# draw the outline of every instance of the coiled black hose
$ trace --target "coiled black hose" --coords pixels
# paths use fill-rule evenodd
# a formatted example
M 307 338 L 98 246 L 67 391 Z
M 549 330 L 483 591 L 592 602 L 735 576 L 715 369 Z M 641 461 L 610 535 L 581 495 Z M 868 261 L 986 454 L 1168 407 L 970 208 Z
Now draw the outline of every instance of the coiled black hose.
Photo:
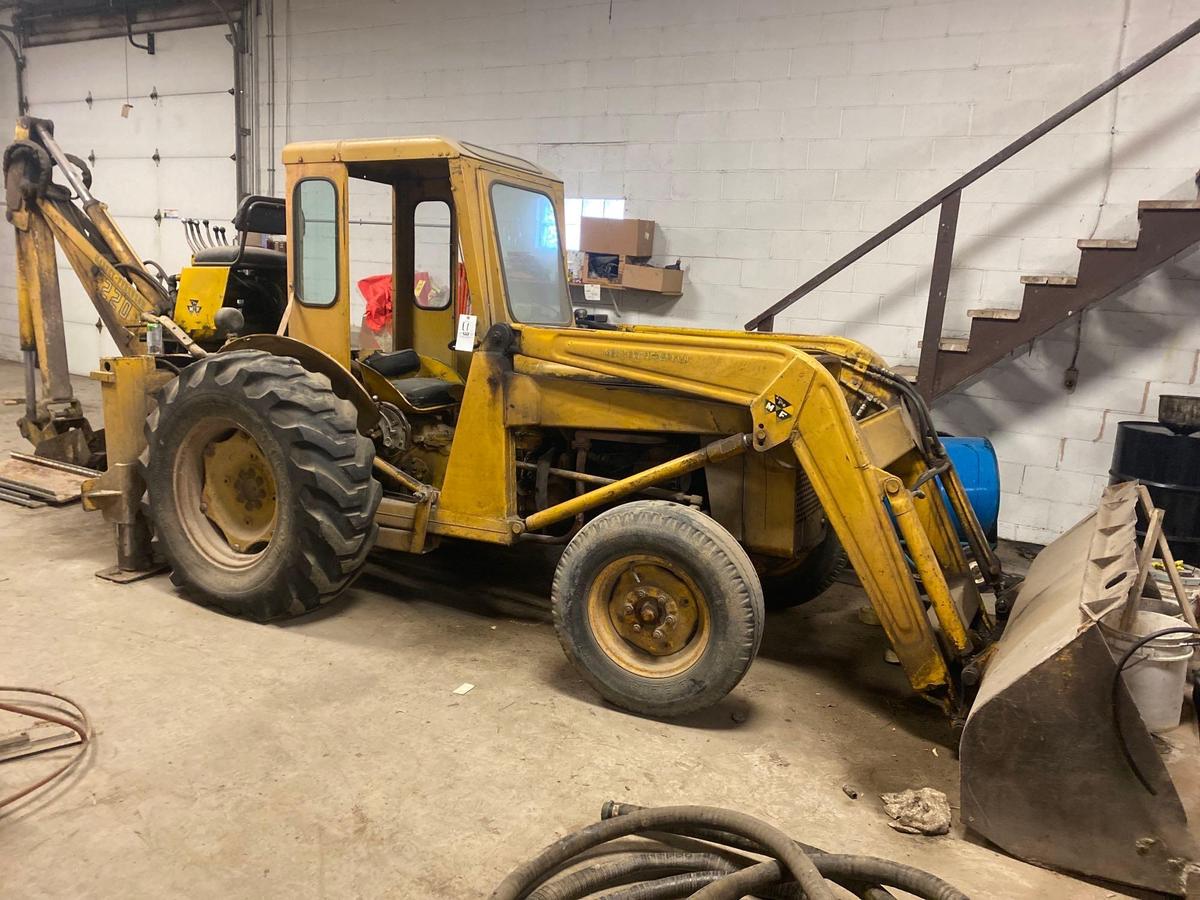
M 509 874 L 491 896 L 493 900 L 575 900 L 611 886 L 628 885 L 619 891 L 605 895 L 608 900 L 656 900 L 691 897 L 701 900 L 735 900 L 746 895 L 813 900 L 832 898 L 828 880 L 868 900 L 892 898 L 886 884 L 927 900 L 967 900 L 967 896 L 948 883 L 922 870 L 875 857 L 831 853 L 793 841 L 773 826 L 742 813 L 717 808 L 693 806 L 647 808 L 610 801 L 602 808 L 601 821 L 556 841 L 534 858 Z M 630 853 L 621 858 L 588 865 L 577 856 L 613 839 L 646 834 L 702 840 L 714 845 L 713 852 L 685 852 L 665 845 L 664 850 Z M 732 854 L 738 850 L 769 857 L 765 863 Z

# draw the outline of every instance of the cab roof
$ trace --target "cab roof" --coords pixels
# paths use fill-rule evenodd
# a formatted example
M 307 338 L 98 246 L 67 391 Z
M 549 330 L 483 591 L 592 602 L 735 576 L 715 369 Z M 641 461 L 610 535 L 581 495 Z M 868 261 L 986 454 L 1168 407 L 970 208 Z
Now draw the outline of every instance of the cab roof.
M 531 162 L 509 154 L 443 136 L 425 135 L 404 137 L 297 142 L 287 144 L 281 153 L 284 164 L 323 162 L 377 162 L 393 160 L 421 160 L 465 157 L 507 167 L 557 180 L 555 175 Z

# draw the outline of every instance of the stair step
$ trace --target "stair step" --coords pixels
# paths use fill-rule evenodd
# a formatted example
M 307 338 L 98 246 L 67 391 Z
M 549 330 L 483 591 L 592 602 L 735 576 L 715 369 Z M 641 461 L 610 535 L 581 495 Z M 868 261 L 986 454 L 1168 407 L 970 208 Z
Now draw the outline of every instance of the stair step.
M 1138 207 L 1139 210 L 1183 210 L 1196 209 L 1200 210 L 1200 200 L 1144 200 L 1139 202 Z
M 1077 282 L 1076 276 L 1062 275 L 1026 275 L 1020 277 L 1020 283 L 1027 285 L 1054 286 L 1075 286 Z
M 1020 318 L 1021 314 L 1021 308 L 977 308 L 967 310 L 968 317 L 975 319 L 1016 320 Z
M 965 353 L 968 349 L 968 338 L 964 337 L 942 337 L 939 342 L 939 349 L 943 351 L 958 353 Z M 918 341 L 918 348 L 923 346 L 924 341 Z
M 1077 249 L 1084 250 L 1092 249 L 1103 250 L 1133 250 L 1137 249 L 1138 243 L 1136 239 L 1132 240 L 1126 239 L 1081 239 L 1077 241 Z

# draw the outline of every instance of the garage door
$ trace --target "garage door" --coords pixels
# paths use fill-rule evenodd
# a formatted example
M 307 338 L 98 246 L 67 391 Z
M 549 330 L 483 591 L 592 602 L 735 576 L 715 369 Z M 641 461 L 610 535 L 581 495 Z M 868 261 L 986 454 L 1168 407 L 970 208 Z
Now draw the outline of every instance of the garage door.
M 169 273 L 177 271 L 190 260 L 179 217 L 207 219 L 227 225 L 236 205 L 235 123 L 233 54 L 223 26 L 158 33 L 153 57 L 133 47 L 121 37 L 27 49 L 27 87 L 31 115 L 53 120 L 57 142 L 67 151 L 90 161 L 94 176 L 93 194 L 105 203 L 141 257 L 159 262 Z M 100 331 L 97 313 L 60 253 L 59 258 L 70 371 L 87 375 L 101 356 L 116 353 L 111 340 Z M 127 96 L 132 107 L 127 118 L 120 115 Z

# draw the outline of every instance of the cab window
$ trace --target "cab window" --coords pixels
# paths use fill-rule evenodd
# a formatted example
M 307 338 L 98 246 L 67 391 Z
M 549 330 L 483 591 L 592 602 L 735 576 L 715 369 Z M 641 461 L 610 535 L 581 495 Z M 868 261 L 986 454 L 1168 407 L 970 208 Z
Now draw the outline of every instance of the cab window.
M 562 325 L 570 322 L 571 312 L 559 236 L 559 228 L 553 203 L 548 196 L 539 192 L 503 183 L 493 183 L 491 194 L 503 280 L 510 312 L 515 321 L 532 324 Z
M 338 289 L 338 215 L 337 192 L 332 182 L 318 178 L 300 180 L 294 189 L 295 295 L 300 302 L 310 306 L 330 306 L 336 301 Z

